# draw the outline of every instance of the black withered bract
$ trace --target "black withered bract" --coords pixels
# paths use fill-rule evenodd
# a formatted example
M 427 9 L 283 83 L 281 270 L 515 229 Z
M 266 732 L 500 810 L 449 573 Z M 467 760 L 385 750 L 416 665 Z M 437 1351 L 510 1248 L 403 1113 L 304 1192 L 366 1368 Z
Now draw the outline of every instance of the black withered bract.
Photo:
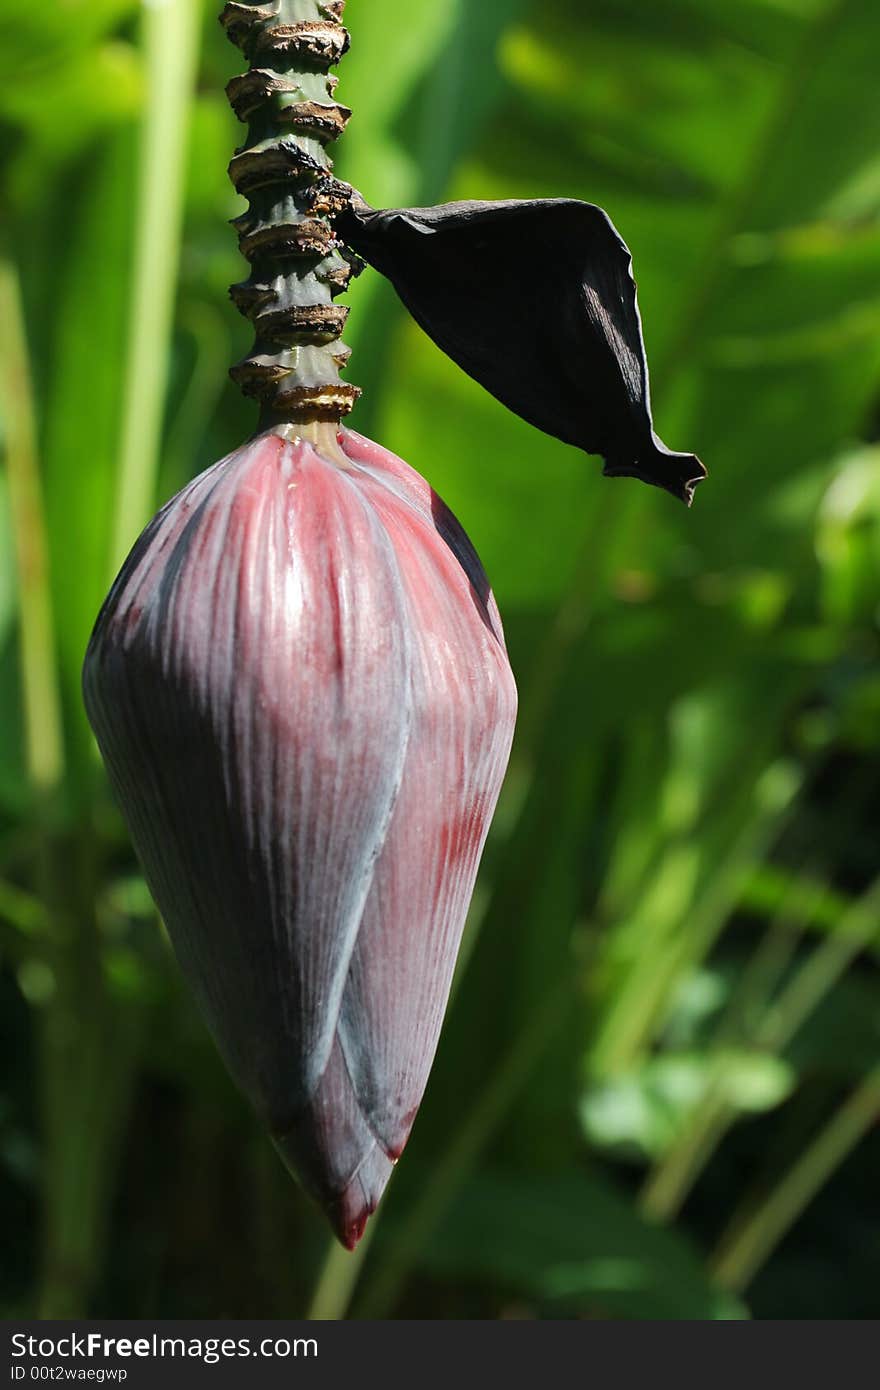
M 388 278 L 417 322 L 451 358 L 509 408 L 544 431 L 605 459 L 606 475 L 633 476 L 666 489 L 690 505 L 694 488 L 707 472 L 695 455 L 672 452 L 653 433 L 647 367 L 630 252 L 605 212 L 595 205 L 569 199 L 457 202 L 428 208 L 375 210 L 356 194 L 336 226 L 353 249 Z

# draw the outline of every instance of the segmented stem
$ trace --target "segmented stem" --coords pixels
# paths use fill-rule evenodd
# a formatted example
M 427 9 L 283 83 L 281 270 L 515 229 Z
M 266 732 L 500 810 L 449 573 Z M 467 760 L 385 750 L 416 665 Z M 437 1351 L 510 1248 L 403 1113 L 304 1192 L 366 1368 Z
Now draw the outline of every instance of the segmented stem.
M 337 79 L 328 73 L 348 49 L 349 34 L 339 21 L 345 5 L 314 0 L 270 0 L 263 4 L 227 3 L 220 18 L 229 38 L 246 53 L 250 71 L 231 80 L 226 90 L 237 117 L 248 124 L 248 138 L 232 160 L 228 170 L 236 190 L 250 201 L 248 211 L 235 220 L 241 251 L 253 266 L 250 277 L 229 291 L 236 305 L 253 323 L 257 337 L 251 352 L 229 373 L 246 394 L 261 402 L 261 428 L 286 420 L 335 420 L 350 411 L 361 391 L 338 377 L 350 353 L 340 340 L 349 309 L 334 302 L 361 264 L 334 235 L 334 218 L 347 204 L 352 190 L 334 178 L 326 146 L 343 132 L 351 111 L 333 100 Z

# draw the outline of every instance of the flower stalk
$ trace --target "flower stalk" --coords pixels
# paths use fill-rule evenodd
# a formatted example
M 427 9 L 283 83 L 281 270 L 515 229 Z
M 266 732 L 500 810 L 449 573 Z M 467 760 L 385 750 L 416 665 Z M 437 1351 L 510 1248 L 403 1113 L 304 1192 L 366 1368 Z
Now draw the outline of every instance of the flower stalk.
M 349 48 L 349 34 L 340 22 L 345 3 L 320 3 L 316 0 L 277 0 L 265 5 L 227 4 L 220 18 L 228 36 L 249 58 L 249 71 L 232 79 L 226 90 L 237 117 L 248 124 L 247 138 L 230 163 L 229 173 L 236 191 L 249 200 L 249 209 L 235 220 L 241 251 L 251 264 L 251 276 L 231 289 L 232 300 L 254 326 L 256 338 L 250 353 L 230 370 L 234 380 L 261 405 L 260 429 L 286 421 L 337 420 L 350 411 L 361 392 L 339 378 L 350 352 L 340 340 L 349 310 L 334 301 L 345 288 L 358 262 L 344 250 L 334 231 L 334 218 L 348 202 L 351 188 L 334 178 L 327 147 L 343 132 L 351 112 L 333 98 L 337 80 L 329 71 Z

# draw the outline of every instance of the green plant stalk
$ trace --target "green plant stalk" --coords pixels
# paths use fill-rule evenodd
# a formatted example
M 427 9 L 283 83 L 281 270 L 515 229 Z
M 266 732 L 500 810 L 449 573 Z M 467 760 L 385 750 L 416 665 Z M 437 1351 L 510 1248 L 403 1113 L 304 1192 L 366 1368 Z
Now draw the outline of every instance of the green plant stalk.
M 734 1038 L 748 1038 L 753 1030 L 753 1021 L 765 1013 L 774 993 L 792 962 L 810 921 L 828 895 L 828 883 L 823 879 L 815 879 L 809 898 L 804 895 L 802 885 L 797 882 L 774 917 L 748 964 L 719 1023 L 714 1041 L 717 1046 Z
M 880 1117 L 880 1067 L 876 1067 L 859 1085 L 764 1202 L 757 1205 L 745 1204 L 734 1215 L 711 1261 L 712 1275 L 721 1287 L 738 1294 L 746 1288 L 812 1200 Z
M 366 1257 L 377 1228 L 378 1216 L 374 1216 L 354 1252 L 348 1253 L 336 1241 L 330 1246 L 320 1271 L 306 1315 L 308 1320 L 341 1320 L 345 1317 L 361 1274 Z
M 773 1005 L 759 1033 L 761 1045 L 778 1050 L 785 1046 L 861 952 L 877 943 L 880 914 L 880 876 L 867 891 L 853 903 L 839 923 L 837 930 L 817 947 Z
M 691 902 L 677 901 L 671 913 L 659 912 L 655 923 L 602 1025 L 594 1046 L 592 1064 L 597 1075 L 613 1075 L 625 1071 L 648 1043 L 664 1018 L 672 988 L 686 967 L 693 966 L 705 956 L 723 926 L 748 871 L 779 827 L 793 800 L 797 787 L 787 780 L 779 783 L 773 766 L 752 770 L 740 794 L 738 812 L 731 837 L 712 877 Z M 687 916 L 688 931 L 677 938 L 672 935 Z M 758 811 L 752 801 L 757 789 Z
M 249 200 L 248 210 L 235 220 L 241 252 L 252 265 L 249 279 L 230 288 L 234 303 L 254 326 L 256 338 L 251 351 L 230 373 L 245 394 L 260 401 L 260 430 L 295 422 L 337 421 L 350 411 L 361 390 L 339 378 L 350 352 L 339 340 L 349 311 L 333 301 L 347 286 L 356 261 L 342 252 L 334 230 L 334 219 L 350 201 L 351 189 L 334 178 L 326 146 L 342 134 L 351 112 L 333 99 L 336 81 L 328 71 L 347 52 L 348 33 L 337 19 L 345 4 L 322 0 L 282 0 L 268 9 L 231 0 L 219 16 L 230 40 L 242 49 L 251 64 L 248 72 L 232 79 L 226 91 L 237 117 L 248 124 L 247 139 L 228 166 L 235 191 Z
M 30 783 L 38 797 L 46 797 L 60 784 L 64 769 L 64 749 L 49 579 L 49 555 L 38 458 L 32 384 L 18 275 L 10 258 L 0 258 L 0 391 L 6 422 L 6 461 L 17 576 L 22 694 L 25 725 L 26 761 Z
M 871 946 L 877 938 L 877 923 L 880 912 L 880 879 L 843 916 L 834 934 L 816 947 L 774 1003 L 769 1007 L 750 1041 L 757 1051 L 781 1053 L 861 951 Z M 724 1060 L 719 1057 L 718 1064 L 684 1134 L 646 1184 L 641 1199 L 645 1214 L 656 1221 L 674 1218 L 699 1175 L 736 1119 L 737 1111 L 723 1098 Z
M 115 573 L 153 509 L 167 385 L 168 362 L 180 251 L 187 136 L 197 63 L 201 0 L 168 0 L 144 7 L 143 30 L 147 90 L 140 153 L 131 304 L 118 485 L 110 558 L 111 574 Z
M 689 1192 L 734 1119 L 736 1113 L 726 1100 L 724 1089 L 726 1070 L 724 1056 L 716 1056 L 703 1093 L 692 1112 L 682 1133 L 650 1174 L 640 1194 L 640 1206 L 647 1219 L 660 1222 L 671 1220 L 678 1214 Z M 786 894 L 746 970 L 736 997 L 731 1002 L 715 1033 L 711 1047 L 718 1052 L 725 1044 L 745 1038 L 751 1046 L 754 1040 L 749 1035 L 748 1020 L 757 1008 L 766 1009 L 772 992 L 795 948 L 804 919 L 804 909 L 812 911 L 812 900 L 807 908 L 799 885 Z M 825 892 L 825 884 L 815 888 L 815 899 Z M 799 910 L 796 917 L 792 909 L 796 905 Z
M 82 910 L 58 932 L 59 909 L 56 905 L 54 922 L 59 939 L 53 941 L 48 956 L 55 989 L 42 1009 L 42 1059 L 45 1148 L 43 1170 L 45 1244 L 41 1282 L 36 1315 L 42 1318 L 80 1318 L 86 1316 L 102 1261 L 108 1214 L 114 1196 L 119 1147 L 128 1119 L 141 1022 L 141 1010 L 127 1001 L 113 999 L 104 976 L 101 947 L 96 925 Z M 84 854 L 83 846 L 70 844 L 71 877 Z M 74 894 L 69 879 L 56 888 L 56 904 L 64 892 L 69 900 Z

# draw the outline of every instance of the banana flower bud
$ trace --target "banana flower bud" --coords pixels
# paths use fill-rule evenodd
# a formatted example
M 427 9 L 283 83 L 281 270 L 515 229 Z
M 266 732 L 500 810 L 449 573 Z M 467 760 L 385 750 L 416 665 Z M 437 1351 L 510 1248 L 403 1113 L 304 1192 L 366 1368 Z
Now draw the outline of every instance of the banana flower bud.
M 284 1158 L 326 1212 L 344 1244 L 356 1244 L 409 1134 L 431 1067 L 474 880 L 511 745 L 517 699 L 497 609 L 477 556 L 457 521 L 418 474 L 384 449 L 349 430 L 321 423 L 267 431 L 202 474 L 164 507 L 137 541 L 99 616 L 83 669 L 86 708 L 147 878 L 181 964 L 228 1067 L 269 1128 Z

